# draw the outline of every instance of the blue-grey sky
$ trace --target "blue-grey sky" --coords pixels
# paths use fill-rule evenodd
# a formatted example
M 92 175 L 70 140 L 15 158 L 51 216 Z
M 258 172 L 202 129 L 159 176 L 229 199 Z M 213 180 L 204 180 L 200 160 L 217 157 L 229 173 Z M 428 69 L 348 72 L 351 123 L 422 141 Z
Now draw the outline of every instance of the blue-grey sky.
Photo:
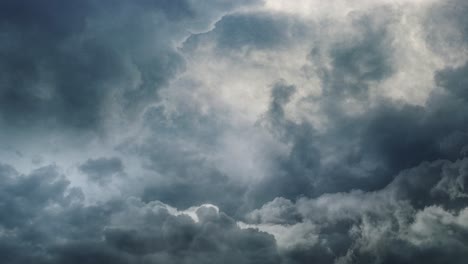
M 8 264 L 72 264 L 76 263 L 169 264 L 249 263 L 282 264 L 342 264 L 465 263 L 468 256 L 468 15 L 468 3 L 464 0 L 238 0 L 98 0 L 62 1 L 4 0 L 0 2 L 0 262 Z

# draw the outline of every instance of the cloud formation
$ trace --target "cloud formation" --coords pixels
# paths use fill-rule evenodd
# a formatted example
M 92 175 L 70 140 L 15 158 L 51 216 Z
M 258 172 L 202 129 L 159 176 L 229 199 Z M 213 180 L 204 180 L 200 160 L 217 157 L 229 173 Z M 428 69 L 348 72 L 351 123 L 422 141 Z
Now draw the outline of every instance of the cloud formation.
M 74 3 L 5 0 L 0 5 L 0 256 L 5 263 L 264 263 L 291 264 L 314 263 L 463 263 L 468 255 L 468 55 L 467 4 L 463 0 L 385 1 L 248 0 L 106 1 L 87 0 Z

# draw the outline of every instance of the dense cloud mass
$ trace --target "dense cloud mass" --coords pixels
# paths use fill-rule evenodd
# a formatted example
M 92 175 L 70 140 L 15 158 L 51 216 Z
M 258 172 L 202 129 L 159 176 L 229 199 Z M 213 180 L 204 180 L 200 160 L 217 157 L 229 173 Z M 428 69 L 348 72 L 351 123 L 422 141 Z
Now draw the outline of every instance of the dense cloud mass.
M 319 263 L 323 264 L 368 263 L 465 263 L 468 256 L 468 19 L 468 3 L 463 0 L 322 1 L 312 0 L 230 0 L 59 1 L 5 0 L 0 2 L 0 253 L 1 263 L 100 263 L 150 264 L 155 263 L 263 263 L 286 264 Z

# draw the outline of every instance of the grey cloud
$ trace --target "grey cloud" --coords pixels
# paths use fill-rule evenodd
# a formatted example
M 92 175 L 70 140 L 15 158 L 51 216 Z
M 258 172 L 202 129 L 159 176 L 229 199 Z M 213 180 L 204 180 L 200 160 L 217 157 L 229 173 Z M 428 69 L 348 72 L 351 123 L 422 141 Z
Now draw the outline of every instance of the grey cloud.
M 58 173 L 54 167 L 50 166 L 39 169 L 26 176 L 20 174 L 13 168 L 6 165 L 2 165 L 0 177 L 2 182 L 1 195 L 3 201 L 1 207 L 3 212 L 0 216 L 0 222 L 4 228 L 21 228 L 28 224 L 29 219 L 41 213 L 41 210 L 45 207 L 56 203 L 65 205 L 79 193 L 76 189 L 69 194 L 64 193 L 70 183 L 64 177 Z
M 121 160 L 117 157 L 107 158 L 102 157 L 97 159 L 88 159 L 85 163 L 81 164 L 78 168 L 87 175 L 90 180 L 100 183 L 104 183 L 110 179 L 114 175 L 123 173 L 124 169 L 124 166 Z
M 106 230 L 106 241 L 118 249 L 136 254 L 146 254 L 148 260 L 156 260 L 163 259 L 169 263 L 189 262 L 217 263 L 221 261 L 231 263 L 279 263 L 279 256 L 277 255 L 273 236 L 253 230 L 240 230 L 232 219 L 212 208 L 206 207 L 201 207 L 196 212 L 201 222 L 196 223 L 189 217 L 185 215 L 175 216 L 169 214 L 166 210 L 162 209 L 143 215 L 143 222 L 137 222 L 134 228 L 131 224 L 121 228 Z M 179 255 L 177 252 L 184 253 Z
M 458 97 L 462 98 L 466 100 L 468 99 L 468 93 L 466 88 L 468 85 L 468 63 L 458 68 L 448 68 L 441 71 L 437 73 L 435 77 L 436 81 L 440 86 L 445 88 Z
M 32 1 L 3 1 L 1 10 L 8 15 L 2 16 L 1 26 L 6 44 L 1 46 L 2 62 L 1 88 L 0 93 L 1 115 L 4 123 L 29 127 L 34 122 L 48 126 L 63 125 L 75 128 L 96 129 L 102 125 L 108 108 L 113 106 L 108 102 L 117 98 L 130 113 L 146 98 L 153 98 L 157 89 L 166 83 L 183 65 L 182 60 L 173 48 L 166 43 L 167 39 L 157 41 L 150 35 L 166 34 L 148 27 L 162 13 L 171 17 L 176 15 L 175 11 L 183 13 L 184 1 L 147 1 L 134 4 L 126 1 L 106 2 L 83 1 L 70 5 L 57 1 L 45 4 L 39 4 Z M 152 48 L 151 57 L 142 54 Z M 160 18 L 160 23 L 169 23 Z M 119 13 L 126 14 L 119 17 Z
M 265 124 L 273 126 L 280 127 L 285 126 L 283 127 L 287 128 L 288 124 L 285 124 L 285 119 L 284 106 L 290 101 L 291 97 L 296 91 L 296 87 L 293 85 L 288 85 L 285 81 L 281 80 L 273 85 L 271 92 L 271 100 L 269 109 L 266 115 L 269 120 L 272 124 Z
M 460 153 L 467 144 L 466 129 L 466 104 L 450 94 L 441 94 L 436 91 L 430 95 L 427 105 L 423 107 L 382 99 L 362 114 L 348 115 L 341 101 L 352 97 L 365 106 L 369 103 L 366 97 L 369 85 L 391 77 L 394 72 L 392 43 L 393 36 L 388 27 L 393 18 L 385 18 L 374 25 L 376 17 L 370 14 L 365 15 L 357 14 L 352 20 L 358 37 L 349 41 L 338 42 L 328 50 L 320 51 L 309 58 L 314 62 L 321 63 L 313 56 L 329 56 L 332 60 L 332 67 L 322 70 L 326 97 L 319 97 L 312 102 L 320 104 L 330 124 L 326 133 L 320 133 L 308 122 L 297 123 L 288 119 L 284 113 L 285 106 L 296 90 L 295 86 L 284 81 L 273 85 L 269 109 L 260 123 L 279 139 L 292 147 L 288 155 L 279 157 L 274 163 L 273 173 L 250 187 L 243 202 L 261 208 L 250 213 L 247 218 L 254 223 L 264 222 L 287 225 L 310 217 L 296 216 L 294 207 L 278 201 L 262 206 L 267 201 L 282 196 L 294 201 L 302 196 L 319 197 L 325 193 L 347 192 L 354 189 L 362 190 L 336 199 L 336 204 L 356 196 L 355 204 L 344 210 L 349 216 L 323 227 L 322 238 L 336 251 L 330 252 L 326 247 L 316 246 L 315 250 L 308 251 L 295 248 L 289 253 L 292 261 L 300 263 L 312 260 L 327 262 L 335 260 L 337 256 L 370 262 L 380 259 L 382 263 L 394 261 L 403 263 L 419 259 L 431 259 L 431 250 L 419 248 L 394 236 L 400 220 L 410 222 L 416 211 L 435 204 L 449 208 L 462 208 L 466 203 L 463 192 L 463 177 L 455 173 L 441 179 L 438 167 L 451 161 L 435 161 L 440 159 L 455 160 L 462 157 Z M 357 238 L 348 236 L 354 226 L 357 230 L 389 225 L 390 238 L 379 244 L 379 248 L 351 250 L 353 255 L 346 256 L 349 249 L 363 247 Z M 436 73 L 437 83 L 448 90 L 457 89 L 457 85 L 463 82 L 463 68 L 449 69 Z M 364 212 L 358 208 L 366 199 L 375 199 Z M 331 221 L 334 213 L 322 208 L 324 212 L 315 214 L 322 215 Z M 441 248 L 438 253 L 443 260 L 451 254 Z M 384 188 L 388 184 L 396 187 L 387 187 L 387 191 L 375 195 L 371 192 Z M 387 222 L 387 217 L 395 212 L 402 214 L 401 219 L 394 216 Z M 392 188 L 399 194 L 394 197 L 387 194 Z M 246 40 L 242 40 L 243 45 L 258 47 Z M 268 215 L 259 214 L 260 210 L 269 211 Z M 456 251 L 459 256 L 467 253 L 463 251 Z M 381 10 L 378 14 L 385 16 L 385 12 Z M 385 214 L 379 214 L 378 210 L 384 210 Z M 230 46 L 234 51 L 238 46 Z M 410 171 L 400 172 L 413 167 Z
M 218 8 L 214 10 L 207 9 L 201 10 L 196 2 L 183 0 L 171 1 L 101 1 L 87 0 L 72 4 L 65 4 L 60 1 L 52 1 L 46 4 L 33 1 L 8 1 L 1 2 L 0 27 L 2 31 L 0 89 L 0 119 L 5 126 L 34 127 L 38 125 L 46 129 L 102 129 L 109 120 L 123 117 L 127 121 L 132 119 L 149 102 L 157 100 L 157 91 L 184 68 L 184 60 L 177 51 L 174 44 L 187 34 L 187 30 L 194 21 L 201 27 L 209 25 L 210 19 L 237 6 L 221 1 L 211 1 Z
M 396 177 L 394 181 L 384 189 L 374 192 L 355 191 L 347 193 L 337 193 L 324 195 L 314 199 L 302 198 L 294 204 L 283 198 L 278 198 L 251 213 L 254 218 L 248 218 L 251 222 L 263 225 L 281 225 L 290 230 L 295 226 L 299 227 L 298 237 L 310 233 L 317 237 L 316 242 L 309 245 L 295 245 L 293 240 L 283 249 L 288 263 L 301 263 L 315 261 L 323 263 L 420 263 L 441 263 L 446 262 L 461 263 L 468 250 L 466 246 L 468 230 L 466 224 L 466 190 L 461 184 L 466 176 L 467 158 L 455 162 L 441 161 L 422 164 L 414 168 L 404 171 Z M 300 215 L 295 221 L 291 221 L 292 211 Z M 454 187 L 446 182 L 455 183 L 457 196 L 452 195 Z M 460 206 L 454 208 L 455 203 Z
M 292 199 L 301 195 L 318 195 L 329 192 L 348 191 L 352 189 L 375 190 L 386 186 L 397 173 L 404 169 L 415 166 L 425 161 L 434 161 L 438 159 L 457 159 L 468 142 L 466 131 L 466 104 L 450 94 L 433 93 L 426 107 L 407 105 L 384 100 L 361 115 L 353 116 L 346 115 L 346 109 L 325 105 L 329 126 L 326 133 L 320 133 L 307 123 L 298 124 L 287 119 L 283 113 L 284 105 L 275 103 L 274 94 L 266 122 L 272 133 L 278 135 L 280 140 L 293 144 L 289 156 L 279 158 L 278 163 L 278 178 L 271 178 L 271 182 L 278 182 L 283 172 L 285 183 L 276 185 L 280 188 L 293 188 L 294 184 L 304 187 L 306 191 L 299 189 L 287 195 L 282 192 L 282 196 Z M 274 187 L 266 187 L 269 191 L 260 192 L 274 196 Z M 335 162 L 327 164 L 321 161 L 329 159 L 332 154 Z M 439 78 L 442 83 L 443 74 L 438 73 Z M 269 185 L 263 182 L 264 187 Z
M 268 128 L 282 140 L 292 145 L 291 152 L 278 161 L 278 175 L 261 184 L 255 195 L 281 196 L 251 212 L 245 219 L 250 223 L 266 230 L 275 230 L 280 227 L 289 231 L 294 239 L 283 249 L 286 263 L 443 263 L 447 262 L 462 263 L 464 256 L 468 255 L 465 217 L 467 201 L 466 192 L 466 160 L 464 151 L 467 145 L 466 122 L 466 102 L 463 90 L 465 65 L 457 68 L 450 67 L 434 73 L 436 83 L 449 93 L 434 90 L 425 106 L 414 106 L 399 102 L 383 100 L 363 113 L 356 115 L 346 115 L 346 109 L 341 108 L 340 95 L 344 98 L 356 97 L 361 104 L 367 104 L 367 98 L 359 95 L 367 93 L 368 83 L 389 77 L 392 73 L 391 50 L 387 48 L 389 37 L 383 26 L 383 31 L 362 30 L 369 33 L 362 43 L 353 41 L 350 47 L 337 46 L 330 54 L 336 64 L 329 71 L 332 80 L 358 80 L 357 91 L 352 84 L 343 82 L 336 86 L 325 80 L 324 89 L 331 88 L 329 96 L 312 101 L 323 103 L 324 112 L 330 124 L 325 134 L 315 130 L 313 126 L 288 120 L 283 111 L 291 94 L 287 93 L 281 103 L 271 103 L 266 122 Z M 297 184 L 305 186 L 305 191 L 298 189 L 290 193 L 275 188 L 274 182 L 283 188 L 291 188 Z M 360 71 L 360 58 L 371 64 L 363 68 L 370 69 L 369 74 Z M 337 162 L 325 163 L 330 157 L 330 150 L 335 150 L 332 157 Z M 304 244 L 301 239 L 309 240 L 311 244 Z M 271 102 L 275 102 L 274 88 Z M 344 90 L 332 90 L 333 86 Z M 285 233 L 277 233 L 279 238 Z M 300 198 L 303 194 L 309 198 Z
M 215 43 L 220 52 L 238 51 L 243 48 L 254 49 L 264 49 L 269 50 L 282 47 L 300 37 L 306 33 L 306 26 L 293 17 L 289 17 L 284 15 L 265 13 L 259 13 L 249 14 L 234 14 L 225 16 L 215 24 L 215 28 L 211 31 L 206 33 L 192 35 L 184 44 L 184 49 L 188 50 L 192 50 L 207 43 Z
M 389 185 L 399 197 L 399 199 L 406 199 L 411 201 L 414 207 L 421 208 L 432 205 L 441 205 L 445 208 L 458 209 L 465 207 L 468 201 L 466 184 L 467 170 L 467 159 L 464 158 L 453 162 L 445 160 L 435 161 L 431 163 L 425 162 L 414 168 L 403 172 L 395 178 L 395 180 Z
M 272 201 L 268 203 L 263 205 L 260 209 L 256 209 L 248 214 L 247 218 L 250 223 L 259 223 L 282 224 L 291 224 L 296 223 L 301 221 L 301 216 L 292 202 L 289 200 L 281 197 L 277 197 Z
M 455 111 L 455 109 L 465 109 L 466 105 L 450 95 L 432 94 L 427 107 L 412 106 L 388 101 L 383 101 L 362 115 L 347 116 L 344 109 L 339 108 L 327 112 L 331 125 L 326 133 L 317 132 L 312 125 L 306 122 L 298 124 L 286 118 L 284 108 L 297 88 L 280 80 L 272 86 L 270 108 L 258 125 L 266 128 L 279 140 L 291 145 L 291 152 L 286 156 L 280 155 L 276 157 L 272 174 L 247 188 L 232 182 L 216 168 L 216 164 L 211 164 L 199 154 L 209 152 L 210 146 L 229 124 L 219 123 L 217 115 L 200 117 L 192 112 L 183 112 L 179 117 L 165 118 L 161 108 L 155 108 L 146 114 L 154 125 L 155 137 L 150 144 L 138 150 L 148 161 L 149 168 L 165 175 L 173 175 L 162 182 L 150 184 L 146 189 L 144 197 L 148 200 L 159 199 L 180 207 L 188 207 L 192 201 L 216 203 L 231 214 L 245 206 L 255 208 L 276 197 L 281 196 L 294 200 L 302 196 L 318 196 L 322 194 L 360 189 L 366 191 L 380 189 L 389 183 L 400 171 L 427 161 L 458 158 L 464 146 L 468 145 L 468 138 L 464 132 L 466 116 L 463 111 Z M 179 143 L 192 141 L 196 135 L 198 146 L 191 150 L 179 151 Z M 244 197 L 242 204 L 236 204 L 232 202 L 233 197 Z M 327 163 L 322 161 L 330 159 L 331 154 L 335 162 Z M 181 192 L 186 193 L 184 198 L 176 194 Z M 205 185 L 214 187 L 206 191 Z
M 468 21 L 465 15 L 468 9 L 468 6 L 464 0 L 451 0 L 449 1 L 440 1 L 435 3 L 429 8 L 427 16 L 425 16 L 422 22 L 424 26 L 428 46 L 435 52 L 440 55 L 456 59 L 459 52 L 461 52 L 468 43 L 468 29 L 467 27 Z
M 275 173 L 263 179 L 259 182 L 252 186 L 247 194 L 248 199 L 253 202 L 254 206 L 258 206 L 278 196 L 294 199 L 302 195 L 309 195 L 313 188 L 312 183 L 312 177 L 320 163 L 320 157 L 314 141 L 309 140 L 314 137 L 314 130 L 310 124 L 306 123 L 298 125 L 286 119 L 284 112 L 284 108 L 297 88 L 280 80 L 272 86 L 270 103 L 268 111 L 263 119 L 259 121 L 259 125 L 265 127 L 280 139 L 292 145 L 290 153 L 287 157 L 279 156 L 275 162 L 276 166 Z
M 390 27 L 396 15 L 391 9 L 381 8 L 376 8 L 372 14 L 362 13 L 358 11 L 350 13 L 347 18 L 353 30 L 345 36 L 339 38 L 331 43 L 331 47 L 315 47 L 310 54 L 311 62 L 315 63 L 323 61 L 323 53 L 327 54 L 331 60 L 331 67 L 323 67 L 317 71 L 323 83 L 323 87 L 325 95 L 331 96 L 332 101 L 338 99 L 339 96 L 351 97 L 356 96 L 366 96 L 369 85 L 373 82 L 381 80 L 390 77 L 394 71 L 392 61 L 393 53 L 393 49 L 391 45 L 393 36 Z M 325 38 L 330 37 L 325 35 Z
M 253 229 L 240 229 L 233 219 L 212 207 L 202 206 L 197 209 L 198 222 L 185 214 L 174 215 L 167 205 L 157 201 L 145 203 L 136 198 L 109 201 L 101 204 L 86 206 L 80 202 L 81 197 L 76 189 L 69 189 L 68 182 L 51 167 L 41 168 L 29 175 L 20 175 L 11 167 L 2 164 L 1 179 L 2 213 L 0 217 L 0 225 L 2 232 L 0 239 L 0 250 L 3 254 L 1 258 L 11 263 L 140 263 L 153 263 L 161 261 L 168 263 L 218 263 L 222 261 L 228 263 L 279 263 L 280 259 L 273 236 Z
M 217 205 L 227 212 L 232 213 L 239 208 L 235 197 L 240 197 L 243 193 L 245 187 L 235 183 L 216 167 L 203 153 L 209 153 L 213 144 L 221 134 L 222 129 L 216 118 L 212 116 L 201 116 L 194 112 L 183 112 L 181 116 L 176 115 L 168 120 L 163 117 L 160 112 L 153 109 L 146 113 L 151 116 L 151 122 L 147 123 L 154 129 L 151 137 L 145 143 L 133 150 L 142 158 L 145 168 L 153 172 L 165 176 L 160 180 L 146 179 L 143 193 L 143 197 L 146 201 L 151 200 L 160 200 L 177 207 L 182 208 L 190 207 L 194 203 L 212 203 Z M 198 143 L 194 146 L 189 144 L 195 137 Z
M 314 66 L 312 70 L 317 72 L 323 84 L 324 94 L 316 98 L 304 99 L 321 106 L 322 113 L 331 125 L 325 135 L 316 130 L 313 125 L 306 121 L 298 123 L 287 119 L 284 113 L 284 108 L 296 88 L 283 80 L 273 85 L 270 108 L 261 123 L 282 141 L 292 145 L 290 154 L 286 157 L 279 157 L 277 163 L 277 173 L 259 184 L 259 189 L 253 189 L 254 200 L 264 202 L 278 196 L 294 199 L 302 195 L 319 195 L 323 193 L 356 189 L 372 190 L 385 186 L 394 174 L 405 167 L 412 166 L 423 160 L 437 158 L 436 153 L 431 157 L 432 145 L 417 137 L 412 138 L 413 142 L 400 142 L 401 137 L 387 129 L 402 131 L 401 127 L 406 120 L 398 117 L 410 118 L 414 110 L 409 106 L 404 111 L 390 102 L 383 102 L 367 113 L 353 117 L 347 114 L 348 110 L 342 107 L 343 100 L 354 98 L 361 104 L 366 105 L 369 85 L 390 77 L 393 73 L 393 52 L 391 44 L 393 36 L 389 28 L 396 15 L 389 9 L 383 8 L 374 11 L 380 15 L 356 12 L 347 16 L 352 30 L 348 38 L 333 40 L 331 36 L 326 35 L 322 36 L 331 43 L 331 48 L 318 42 L 309 57 Z M 409 153 L 404 148 L 417 148 L 422 147 L 428 149 L 420 152 L 420 157 L 403 158 L 404 153 Z M 337 161 L 326 165 L 323 161 L 331 158 Z M 393 114 L 398 125 L 390 124 Z M 408 126 L 412 125 L 413 120 L 408 120 Z M 331 61 L 331 65 L 326 64 L 327 58 Z M 381 141 L 379 137 L 389 135 Z M 404 160 L 411 164 L 400 164 Z M 393 137 L 396 142 L 389 143 Z M 393 147 L 398 148 L 392 153 Z M 320 37 L 318 31 L 315 37 Z M 389 144 L 384 147 L 379 144 Z M 414 163 L 410 159 L 417 159 Z
M 0 127 L 13 133 L 27 130 L 33 141 L 42 139 L 35 132 L 36 127 L 63 132 L 99 131 L 115 118 L 127 125 L 137 119 L 141 124 L 136 133 L 110 147 L 119 157 L 108 154 L 100 158 L 82 157 L 78 170 L 97 184 L 98 191 L 115 176 L 124 174 L 118 195 L 104 201 L 88 201 L 83 191 L 73 186 L 73 175 L 63 175 L 59 166 L 45 166 L 28 173 L 21 173 L 9 165 L 0 165 L 0 257 L 8 263 L 338 263 L 462 263 L 468 255 L 467 201 L 468 145 L 467 63 L 451 64 L 433 73 L 435 88 L 423 106 L 383 98 L 369 98 L 370 88 L 393 77 L 399 71 L 393 43 L 400 33 L 394 32 L 393 24 L 405 10 L 386 7 L 348 13 L 343 24 L 333 22 L 333 16 L 318 22 L 303 21 L 301 17 L 264 11 L 232 12 L 236 7 L 262 4 L 258 1 L 125 1 L 83 1 L 66 5 L 59 1 L 44 4 L 23 0 L 0 3 L 0 105 Z M 278 144 L 285 149 L 266 148 L 259 150 L 266 163 L 262 177 L 244 177 L 243 170 L 228 174 L 219 163 L 218 152 L 227 133 L 239 133 L 238 116 L 227 107 L 207 105 L 210 101 L 196 100 L 212 91 L 189 81 L 181 88 L 170 82 L 186 69 L 191 53 L 210 45 L 213 57 L 236 55 L 240 65 L 245 52 L 274 53 L 304 43 L 311 50 L 301 73 L 317 76 L 322 93 L 309 95 L 308 85 L 294 79 L 279 80 L 273 75 L 271 87 L 252 87 L 270 91 L 270 100 L 263 115 L 239 137 L 272 137 L 246 149 L 252 150 L 262 144 Z M 457 0 L 430 5 L 428 22 L 420 28 L 432 53 L 447 54 L 466 46 L 465 3 Z M 316 117 L 327 121 L 323 129 L 300 114 L 308 115 L 306 104 L 314 106 Z M 183 98 L 162 98 L 159 93 L 163 87 Z M 352 101 L 364 110 L 351 113 L 347 101 Z M 460 38 L 446 41 L 445 34 L 452 32 Z M 175 46 L 187 36 L 194 31 L 178 51 Z M 204 33 L 213 21 L 218 18 L 211 31 Z M 50 163 L 48 157 L 34 166 Z M 440 30 L 453 25 L 454 32 Z M 5 132 L 0 142 L 9 142 Z M 237 224 L 241 220 L 254 229 Z M 253 167 L 262 161 L 252 158 Z M 25 157 L 33 156 L 21 149 Z
M 158 175 L 165 175 L 164 179 L 146 181 L 143 196 L 146 201 L 157 199 L 179 207 L 187 207 L 195 201 L 215 203 L 228 212 L 233 213 L 243 207 L 258 206 L 278 196 L 295 199 L 301 196 L 316 196 L 324 193 L 356 189 L 373 190 L 385 186 L 398 171 L 428 159 L 435 159 L 439 153 L 430 138 L 411 137 L 407 142 L 400 142 L 398 134 L 400 126 L 409 126 L 408 130 L 420 128 L 411 126 L 413 121 L 424 116 L 409 106 L 403 110 L 389 102 L 384 102 L 364 116 L 350 117 L 345 114 L 347 110 L 341 108 L 340 102 L 353 94 L 366 94 L 369 84 L 389 77 L 393 73 L 391 41 L 393 36 L 388 28 L 395 15 L 384 8 L 378 11 L 379 17 L 364 13 L 351 14 L 349 18 L 354 33 L 349 40 L 334 41 L 332 47 L 319 51 L 319 56 L 329 56 L 332 63 L 329 69 L 321 68 L 321 75 L 326 95 L 317 99 L 332 124 L 332 129 L 325 134 L 321 134 L 308 122 L 297 123 L 287 120 L 283 109 L 297 88 L 286 81 L 280 81 L 272 85 L 271 103 L 264 119 L 258 123 L 266 127 L 278 140 L 291 145 L 291 153 L 286 156 L 276 155 L 271 175 L 247 187 L 233 182 L 206 158 L 221 135 L 232 127 L 220 113 L 200 114 L 200 109 L 190 104 L 185 105 L 169 116 L 161 106 L 148 108 L 144 116 L 145 124 L 154 133 L 139 147 L 130 147 L 130 153 L 136 153 L 143 158 L 145 167 Z M 300 32 L 306 28 L 298 19 L 286 16 L 264 13 L 228 14 L 216 24 L 213 30 L 206 33 L 192 35 L 184 44 L 185 50 L 213 42 L 221 51 L 234 51 L 244 47 L 256 49 L 273 49 L 302 39 Z M 323 153 L 324 148 L 337 156 L 333 164 L 325 164 L 322 160 L 331 158 Z M 396 131 L 387 131 L 386 120 L 394 120 L 397 124 L 391 125 Z M 423 150 L 413 158 L 411 154 L 404 155 L 423 146 Z M 233 197 L 243 197 L 241 205 L 232 201 Z M 366 104 L 365 97 L 359 97 Z M 261 30 L 264 26 L 271 30 Z M 267 35 L 258 35 L 257 31 Z M 207 189 L 206 184 L 213 187 Z M 182 197 L 181 192 L 187 194 Z

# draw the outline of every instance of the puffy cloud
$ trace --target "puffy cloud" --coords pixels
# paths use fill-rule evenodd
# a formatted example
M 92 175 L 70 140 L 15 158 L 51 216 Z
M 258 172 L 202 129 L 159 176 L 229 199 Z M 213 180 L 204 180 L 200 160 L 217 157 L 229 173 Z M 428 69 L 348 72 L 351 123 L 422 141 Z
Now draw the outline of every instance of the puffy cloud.
M 91 263 L 152 263 L 162 261 L 166 263 L 217 263 L 221 261 L 229 263 L 279 263 L 280 259 L 276 249 L 275 241 L 272 235 L 252 229 L 240 229 L 234 220 L 211 205 L 205 205 L 185 211 L 180 211 L 156 200 L 147 204 L 136 198 L 109 201 L 103 204 L 85 206 L 81 202 L 80 191 L 68 187 L 68 182 L 51 167 L 44 167 L 28 175 L 18 175 L 13 168 L 2 165 L 1 176 L 2 187 L 0 194 L 3 198 L 0 220 L 1 233 L 0 238 L 0 250 L 3 259 L 9 263 L 25 263 L 34 261 L 40 263 L 81 263 L 85 261 Z M 190 217 L 194 213 L 196 217 Z
M 0 256 L 8 263 L 423 263 L 461 263 L 467 257 L 467 194 L 468 109 L 466 87 L 467 57 L 466 3 L 458 0 L 399 1 L 255 1 L 199 0 L 155 1 L 84 1 L 66 5 L 56 0 L 46 4 L 23 0 L 0 3 L 0 152 L 0 173 Z
M 466 239 L 467 225 L 466 216 L 466 191 L 464 186 L 457 185 L 457 196 L 452 194 L 454 188 L 446 183 L 455 181 L 462 182 L 466 174 L 467 158 L 455 162 L 441 161 L 425 163 L 401 173 L 384 189 L 374 192 L 355 191 L 344 193 L 327 194 L 314 199 L 302 198 L 293 203 L 283 198 L 278 198 L 251 213 L 246 226 L 255 227 L 273 234 L 277 237 L 281 250 L 287 257 L 291 263 L 318 261 L 322 263 L 399 263 L 418 262 L 424 260 L 433 263 L 449 262 L 462 263 L 459 257 L 467 254 Z M 304 241 L 312 242 L 307 245 Z

